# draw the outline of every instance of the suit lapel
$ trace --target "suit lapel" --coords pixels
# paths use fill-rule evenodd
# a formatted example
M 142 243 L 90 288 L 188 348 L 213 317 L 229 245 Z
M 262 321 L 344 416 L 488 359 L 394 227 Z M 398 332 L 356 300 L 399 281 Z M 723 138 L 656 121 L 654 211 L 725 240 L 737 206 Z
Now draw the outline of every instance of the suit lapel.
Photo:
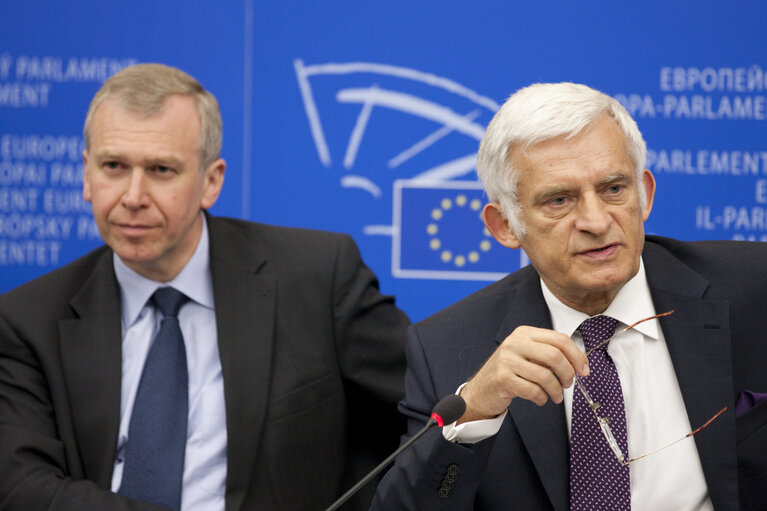
M 709 285 L 708 281 L 658 247 L 647 243 L 644 255 L 648 281 L 656 310 L 660 312 L 675 309 L 674 314 L 660 320 L 690 422 L 693 428 L 698 428 L 724 406 L 728 406 L 729 410 L 704 431 L 694 437 L 713 505 L 716 509 L 727 508 L 737 501 L 737 462 L 734 444 L 735 438 L 732 367 L 729 324 L 729 302 L 705 299 L 703 295 Z
M 674 314 L 660 320 L 692 428 L 699 427 L 726 405 L 730 410 L 694 438 L 714 508 L 730 508 L 737 500 L 737 462 L 734 445 L 735 433 L 732 368 L 729 325 L 729 302 L 702 298 L 710 283 L 657 245 L 647 243 L 643 254 L 652 298 L 657 311 L 675 310 Z M 569 446 L 563 407 L 549 402 L 542 408 L 520 399 L 512 401 L 509 412 L 531 457 L 548 496 L 556 509 L 569 509 Z M 499 343 L 520 324 L 551 328 L 550 316 L 541 293 L 537 274 L 533 271 L 519 287 L 496 339 Z
M 226 224 L 209 217 L 211 241 L 211 259 L 219 349 L 223 373 L 228 441 L 227 448 L 227 510 L 240 509 L 249 486 L 266 414 L 270 378 L 276 294 L 276 281 L 270 275 L 259 275 L 258 271 L 266 262 L 263 254 L 259 254 L 250 243 L 227 229 Z
M 105 251 L 88 279 L 70 303 L 78 319 L 60 320 L 59 329 L 63 371 L 70 400 L 72 419 L 86 477 L 105 490 L 110 487 L 119 427 L 120 412 L 121 364 L 120 296 L 112 265 L 111 251 Z
M 548 401 L 542 408 L 524 399 L 514 399 L 509 408 L 509 413 L 531 458 L 547 494 L 555 509 L 566 511 L 569 506 L 569 445 L 566 422 L 563 405 Z M 525 281 L 519 286 L 496 338 L 499 344 L 518 326 L 525 325 L 551 329 L 551 319 L 541 291 L 538 274 L 530 269 Z

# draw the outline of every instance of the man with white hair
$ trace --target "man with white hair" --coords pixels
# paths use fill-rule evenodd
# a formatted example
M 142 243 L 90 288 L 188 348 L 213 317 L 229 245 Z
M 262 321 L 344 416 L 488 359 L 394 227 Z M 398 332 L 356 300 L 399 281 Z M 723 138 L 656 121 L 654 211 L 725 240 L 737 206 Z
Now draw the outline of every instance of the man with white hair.
M 462 418 L 440 430 L 433 430 L 404 452 L 379 486 L 372 510 L 716 509 L 767 509 L 767 495 L 762 486 L 767 477 L 767 345 L 763 333 L 767 327 L 767 244 L 740 242 L 683 242 L 644 234 L 644 224 L 651 211 L 656 183 L 645 165 L 646 146 L 635 122 L 615 99 L 581 84 L 534 84 L 513 94 L 489 124 L 478 153 L 477 171 L 490 201 L 483 209 L 484 224 L 502 246 L 526 251 L 531 264 L 409 328 L 407 351 L 406 396 L 399 407 L 410 420 L 409 435 L 420 429 L 434 404 L 445 395 L 458 392 L 468 405 Z

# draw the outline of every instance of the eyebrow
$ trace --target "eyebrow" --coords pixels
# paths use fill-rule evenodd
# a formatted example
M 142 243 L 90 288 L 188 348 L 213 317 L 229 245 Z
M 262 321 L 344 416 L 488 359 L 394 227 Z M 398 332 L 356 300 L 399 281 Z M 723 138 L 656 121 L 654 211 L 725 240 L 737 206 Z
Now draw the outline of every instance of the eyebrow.
M 546 189 L 537 194 L 533 198 L 533 205 L 542 204 L 547 202 L 551 199 L 558 196 L 572 194 L 575 188 L 568 186 L 555 186 Z M 612 185 L 618 183 L 635 183 L 634 174 L 615 173 L 607 176 L 598 183 L 599 188 Z
M 123 159 L 123 157 L 120 153 L 108 150 L 102 150 L 97 152 L 94 155 L 97 160 L 103 161 L 106 160 L 116 160 Z
M 141 161 L 141 165 L 145 167 L 164 166 L 172 167 L 176 168 L 182 165 L 181 160 L 171 155 L 162 155 L 155 157 L 149 158 Z M 126 158 L 122 153 L 110 150 L 106 150 L 96 154 L 96 160 L 100 162 L 115 160 L 125 160 Z
M 619 173 L 608 175 L 598 184 L 602 187 L 612 185 L 618 183 L 625 183 L 630 184 L 636 182 L 635 175 L 632 171 L 631 173 L 627 174 Z
M 558 196 L 571 194 L 573 189 L 572 187 L 561 186 L 553 188 L 548 188 L 540 193 L 535 195 L 533 198 L 533 205 L 543 204 L 547 202 L 551 199 Z

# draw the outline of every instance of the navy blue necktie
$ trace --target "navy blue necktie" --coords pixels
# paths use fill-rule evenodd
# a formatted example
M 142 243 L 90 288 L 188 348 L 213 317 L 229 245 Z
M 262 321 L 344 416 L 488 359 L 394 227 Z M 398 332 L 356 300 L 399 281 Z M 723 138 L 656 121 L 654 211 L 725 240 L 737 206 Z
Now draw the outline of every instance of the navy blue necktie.
M 119 494 L 176 510 L 180 510 L 183 473 L 187 431 L 188 407 L 188 373 L 185 347 L 177 316 L 179 309 L 188 299 L 184 294 L 170 287 L 158 288 L 150 300 L 163 316 L 160 328 L 147 355 L 131 417 L 125 451 L 125 465 Z

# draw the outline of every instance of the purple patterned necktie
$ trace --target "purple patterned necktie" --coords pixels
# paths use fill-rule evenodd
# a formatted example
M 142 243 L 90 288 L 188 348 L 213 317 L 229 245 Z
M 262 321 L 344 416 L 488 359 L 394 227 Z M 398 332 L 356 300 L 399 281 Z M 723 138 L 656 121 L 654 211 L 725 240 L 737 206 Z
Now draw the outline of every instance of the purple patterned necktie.
M 604 436 L 591 408 L 577 387 L 573 392 L 571 434 L 570 463 L 570 510 L 631 510 L 629 467 L 620 464 Z M 612 431 L 622 451 L 628 457 L 626 422 L 623 395 L 615 364 L 607 352 L 608 343 L 593 352 L 589 357 L 590 375 L 581 380 L 592 400 L 601 404 L 597 411 L 600 417 L 609 417 Z M 586 319 L 578 329 L 582 334 L 587 351 L 612 337 L 618 320 L 603 315 Z

